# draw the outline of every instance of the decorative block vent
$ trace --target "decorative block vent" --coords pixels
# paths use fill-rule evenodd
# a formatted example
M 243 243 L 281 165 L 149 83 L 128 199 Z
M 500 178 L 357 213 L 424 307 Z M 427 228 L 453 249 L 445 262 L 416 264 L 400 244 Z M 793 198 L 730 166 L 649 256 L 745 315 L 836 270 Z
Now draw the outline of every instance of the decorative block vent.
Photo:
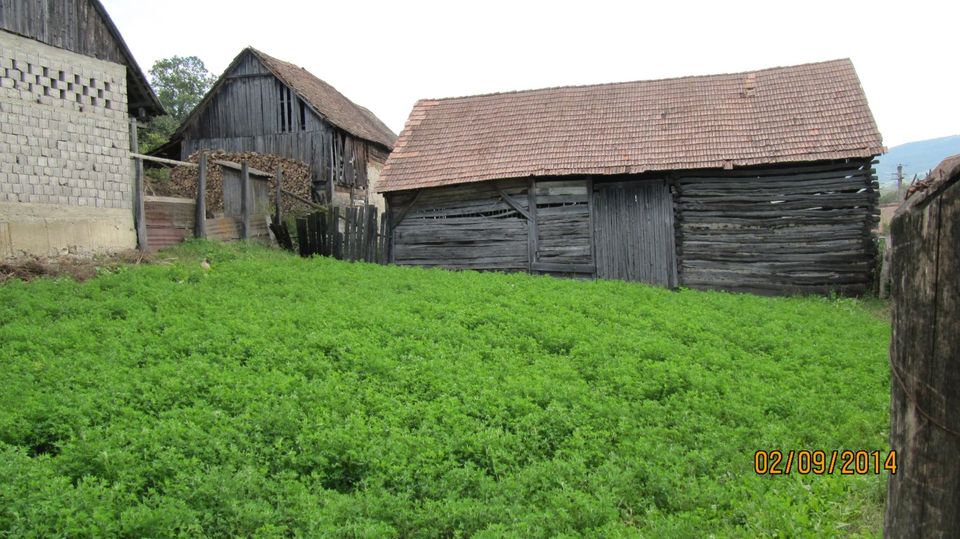
M 42 97 L 48 100 L 60 100 L 64 106 L 71 106 L 83 112 L 96 112 L 96 110 L 118 110 L 117 105 L 120 101 L 118 95 L 112 95 L 112 83 L 108 80 L 104 80 L 105 75 L 100 73 L 92 75 L 69 72 L 70 68 L 61 69 L 57 66 L 39 65 L 19 59 L 9 58 L 1 58 L 4 68 L 0 70 L 0 87 L 19 90 L 22 98 L 33 94 L 38 99 Z

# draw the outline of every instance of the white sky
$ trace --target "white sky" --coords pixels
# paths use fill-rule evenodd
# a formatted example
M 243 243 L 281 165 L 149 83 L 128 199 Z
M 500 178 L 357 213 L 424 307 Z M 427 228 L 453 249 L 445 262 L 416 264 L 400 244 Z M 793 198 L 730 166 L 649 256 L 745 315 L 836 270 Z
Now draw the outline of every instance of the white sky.
M 247 44 L 305 68 L 359 104 L 368 107 L 398 134 L 415 100 L 562 85 L 602 83 L 741 71 L 847 57 L 853 60 L 886 146 L 960 133 L 960 40 L 957 33 L 960 5 L 956 0 L 891 2 L 832 1 L 690 2 L 675 0 L 616 2 L 601 0 L 555 1 L 489 0 L 481 2 L 360 1 L 222 0 L 101 0 L 145 73 L 156 60 L 175 55 L 198 55 L 217 76 Z

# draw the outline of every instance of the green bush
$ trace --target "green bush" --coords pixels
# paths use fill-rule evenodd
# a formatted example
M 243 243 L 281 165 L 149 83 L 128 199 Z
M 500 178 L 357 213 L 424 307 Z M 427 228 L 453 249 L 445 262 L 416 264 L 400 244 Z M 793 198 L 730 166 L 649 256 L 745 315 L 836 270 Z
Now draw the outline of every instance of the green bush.
M 856 299 L 768 298 L 721 293 L 675 292 L 633 284 L 352 264 L 323 258 L 303 259 L 259 247 L 191 242 L 172 252 L 175 263 L 124 268 L 81 284 L 68 280 L 15 281 L 0 287 L 0 531 L 10 537 L 196 536 L 465 537 L 618 537 L 879 535 L 885 476 L 756 476 L 752 454 L 759 449 L 883 449 L 887 448 L 889 325 Z M 198 263 L 206 255 L 214 267 L 206 273 Z

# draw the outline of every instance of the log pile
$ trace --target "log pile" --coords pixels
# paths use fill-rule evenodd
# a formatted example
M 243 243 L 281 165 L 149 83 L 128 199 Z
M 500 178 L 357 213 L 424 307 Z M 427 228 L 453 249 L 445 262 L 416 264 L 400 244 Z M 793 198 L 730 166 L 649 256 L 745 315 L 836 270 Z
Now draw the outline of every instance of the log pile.
M 239 163 L 246 160 L 251 168 L 271 173 L 275 172 L 278 166 L 283 170 L 282 188 L 307 200 L 311 200 L 311 169 L 306 163 L 276 155 L 251 152 L 241 152 L 231 153 L 222 151 L 208 152 L 208 162 L 206 203 L 208 215 L 222 214 L 223 210 L 222 167 L 212 162 L 219 160 Z M 198 169 L 181 166 L 174 167 L 167 180 L 148 178 L 146 190 L 148 194 L 194 198 L 198 181 Z M 281 207 L 284 213 L 302 213 L 312 210 L 310 206 L 288 196 L 283 196 Z M 198 163 L 200 152 L 187 157 L 187 162 Z M 271 194 L 275 188 L 274 180 L 271 180 Z

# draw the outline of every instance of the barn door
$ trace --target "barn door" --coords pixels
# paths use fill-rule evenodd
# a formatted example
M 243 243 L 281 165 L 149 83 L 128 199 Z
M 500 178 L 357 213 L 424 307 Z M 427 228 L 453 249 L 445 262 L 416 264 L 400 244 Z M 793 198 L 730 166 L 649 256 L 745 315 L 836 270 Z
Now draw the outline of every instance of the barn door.
M 669 187 L 664 179 L 604 184 L 596 184 L 594 191 L 594 237 L 598 278 L 637 281 L 668 287 L 676 286 L 676 267 L 673 206 Z

